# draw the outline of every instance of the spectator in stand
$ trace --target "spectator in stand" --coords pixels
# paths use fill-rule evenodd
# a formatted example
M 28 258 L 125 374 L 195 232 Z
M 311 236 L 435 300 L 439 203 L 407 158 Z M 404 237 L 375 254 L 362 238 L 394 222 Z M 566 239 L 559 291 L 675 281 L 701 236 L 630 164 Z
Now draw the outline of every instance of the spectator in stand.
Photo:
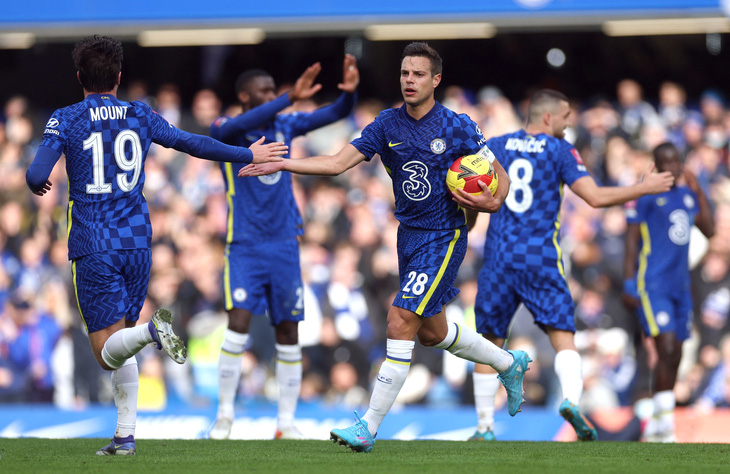
M 669 133 L 669 139 L 678 149 L 682 150 L 686 148 L 686 143 L 684 135 L 682 131 L 682 126 L 686 119 L 688 112 L 686 105 L 686 93 L 684 87 L 674 82 L 666 81 L 661 84 L 659 92 L 659 102 L 658 113 L 662 123 Z
M 649 103 L 644 100 L 642 88 L 638 82 L 632 79 L 624 79 L 618 83 L 616 91 L 618 102 L 618 110 L 620 115 L 619 132 L 634 146 L 639 146 L 641 133 L 643 126 L 659 121 L 656 111 Z
M 36 402 L 53 402 L 54 382 L 51 367 L 51 355 L 63 331 L 51 315 L 40 313 L 33 304 L 29 295 L 17 290 L 11 297 L 5 309 L 0 326 L 0 351 L 7 360 L 6 368 L 12 373 L 11 387 L 22 388 L 22 398 L 15 401 Z
M 711 374 L 706 388 L 695 404 L 696 408 L 703 412 L 710 412 L 716 407 L 730 407 L 730 335 L 726 335 L 720 343 L 720 350 L 721 358 L 720 363 L 716 366 Z

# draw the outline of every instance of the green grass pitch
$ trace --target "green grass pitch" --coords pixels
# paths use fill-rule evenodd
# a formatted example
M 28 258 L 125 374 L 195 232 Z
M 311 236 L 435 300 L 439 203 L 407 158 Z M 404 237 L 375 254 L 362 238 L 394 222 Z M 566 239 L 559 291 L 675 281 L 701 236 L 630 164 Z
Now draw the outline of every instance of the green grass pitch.
M 96 450 L 109 442 L 105 439 L 0 439 L 0 473 L 152 473 L 156 474 L 207 473 L 285 473 L 289 474 L 410 473 L 485 473 L 506 474 L 529 473 L 591 474 L 600 473 L 730 473 L 730 444 L 658 444 L 610 442 L 601 443 L 402 441 L 378 440 L 372 453 L 354 453 L 329 441 L 281 441 L 137 440 L 138 456 L 94 456 Z

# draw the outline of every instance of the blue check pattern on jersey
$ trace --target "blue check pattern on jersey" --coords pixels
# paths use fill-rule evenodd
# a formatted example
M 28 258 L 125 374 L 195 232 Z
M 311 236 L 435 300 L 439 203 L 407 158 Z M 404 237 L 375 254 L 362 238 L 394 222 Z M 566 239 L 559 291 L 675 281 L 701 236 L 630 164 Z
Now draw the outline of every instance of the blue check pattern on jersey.
M 542 328 L 548 327 L 575 332 L 574 305 L 566 280 L 556 268 L 530 272 L 502 266 L 497 263 L 486 261 L 481 270 L 478 279 L 478 291 L 475 303 L 475 318 L 477 331 L 482 334 L 494 334 L 501 338 L 507 338 L 510 321 L 520 303 L 523 302 L 533 315 L 536 323 Z
M 151 266 L 151 251 L 147 249 L 134 249 L 90 254 L 74 261 L 73 266 L 74 280 L 80 313 L 90 333 L 109 327 L 124 317 L 129 321 L 136 321 L 146 298 Z
M 123 102 L 110 95 L 91 94 L 83 101 L 55 111 L 46 127 L 42 144 L 65 154 L 69 186 L 69 258 L 73 259 L 99 251 L 129 249 L 144 249 L 150 247 L 152 231 L 146 201 L 142 193 L 145 180 L 144 166 L 148 151 L 153 142 L 170 148 L 179 138 L 179 131 L 157 114 L 148 105 L 138 102 Z M 126 190 L 119 182 L 135 186 Z M 109 186 L 109 192 L 101 192 L 105 186 Z
M 559 244 L 560 212 L 563 184 L 571 185 L 575 180 L 589 175 L 575 148 L 564 140 L 543 134 L 532 136 L 522 130 L 514 133 L 490 139 L 488 145 L 510 177 L 511 184 L 509 194 L 501 210 L 491 216 L 485 247 L 485 255 L 496 256 L 504 267 L 536 271 L 549 268 L 563 269 Z
M 465 114 L 457 114 L 438 103 L 419 121 L 407 114 L 405 105 L 399 108 L 385 110 L 363 130 L 361 137 L 350 143 L 369 159 L 378 153 L 391 178 L 395 199 L 395 217 L 402 223 L 413 228 L 439 230 L 455 229 L 465 224 L 465 214 L 453 201 L 446 183 L 446 174 L 453 161 L 462 156 L 477 153 L 487 143 L 477 125 Z

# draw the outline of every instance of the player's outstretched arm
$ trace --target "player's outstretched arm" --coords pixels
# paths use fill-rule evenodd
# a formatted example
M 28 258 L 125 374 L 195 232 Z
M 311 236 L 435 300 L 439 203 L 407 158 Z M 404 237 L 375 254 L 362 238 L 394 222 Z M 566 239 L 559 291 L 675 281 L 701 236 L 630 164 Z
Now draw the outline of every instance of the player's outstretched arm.
M 289 99 L 292 103 L 299 100 L 309 99 L 318 92 L 322 88 L 322 84 L 315 84 L 314 82 L 321 69 L 321 64 L 318 62 L 307 68 L 303 74 L 299 77 L 290 91 L 288 91 L 288 95 Z
M 643 195 L 648 194 L 659 194 L 668 191 L 674 184 L 674 178 L 671 173 L 672 172 L 667 171 L 660 173 L 655 173 L 655 164 L 651 163 L 645 171 L 640 181 L 639 185 L 643 185 Z
M 228 145 L 210 137 L 194 134 L 179 129 L 179 134 L 175 142 L 170 145 L 164 145 L 198 158 L 214 161 L 222 162 L 245 163 L 252 163 L 254 159 L 254 151 L 248 148 L 236 146 Z M 268 161 L 277 160 L 281 160 L 280 155 L 286 154 L 286 146 L 280 142 L 277 142 L 262 146 L 263 150 L 259 150 L 259 159 Z M 259 141 L 263 141 L 263 136 Z
M 252 163 L 256 164 L 270 162 L 278 162 L 283 160 L 282 156 L 288 152 L 288 146 L 281 142 L 274 142 L 264 145 L 265 136 L 261 138 L 248 147 L 253 155 Z
M 461 207 L 470 210 L 480 212 L 493 213 L 499 210 L 507 196 L 509 190 L 510 182 L 509 178 L 506 172 L 499 162 L 495 159 L 492 164 L 498 177 L 498 187 L 494 197 L 491 193 L 487 184 L 481 181 L 478 184 L 482 190 L 481 194 L 475 196 L 457 188 L 452 194 L 452 199 Z
M 578 179 L 571 184 L 570 188 L 587 203 L 594 208 L 605 207 L 622 204 L 640 197 L 647 194 L 657 194 L 668 191 L 674 183 L 674 179 L 671 173 L 667 171 L 660 173 L 653 172 L 655 166 L 653 163 L 648 166 L 643 178 L 639 183 L 629 186 L 611 186 L 599 187 L 595 182 L 591 176 L 585 176 Z
M 348 144 L 335 155 L 323 155 L 300 159 L 290 159 L 279 162 L 256 164 L 251 164 L 240 169 L 238 177 L 269 175 L 281 170 L 287 171 L 298 174 L 329 176 L 333 176 L 338 175 L 358 164 L 367 157 L 361 153 L 353 145 Z

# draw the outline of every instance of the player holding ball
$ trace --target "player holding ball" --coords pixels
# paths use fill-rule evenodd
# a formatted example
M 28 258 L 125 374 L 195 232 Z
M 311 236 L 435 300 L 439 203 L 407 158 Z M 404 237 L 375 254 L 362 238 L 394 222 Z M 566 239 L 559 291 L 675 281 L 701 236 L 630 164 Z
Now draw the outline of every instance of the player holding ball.
M 408 374 L 416 337 L 423 345 L 447 350 L 461 358 L 493 366 L 507 390 L 511 415 L 517 414 L 522 403 L 522 380 L 530 360 L 523 351 L 504 351 L 465 326 L 447 321 L 443 308 L 458 292 L 454 285 L 457 273 L 466 253 L 467 231 L 464 208 L 484 212 L 497 212 L 507 195 L 510 179 L 486 146 L 486 141 L 476 124 L 467 115 L 458 115 L 434 100 L 434 92 L 442 77 L 442 60 L 436 51 L 425 43 L 416 42 L 408 45 L 403 52 L 400 69 L 400 87 L 405 104 L 398 108 L 385 110 L 363 130 L 362 135 L 333 156 L 319 156 L 296 160 L 286 160 L 279 166 L 251 166 L 243 168 L 238 176 L 260 176 L 283 170 L 301 174 L 337 175 L 378 154 L 391 177 L 395 199 L 395 216 L 400 223 L 398 231 L 398 253 L 400 288 L 388 313 L 386 357 L 378 372 L 367 413 L 351 427 L 331 430 L 331 439 L 356 451 L 368 453 L 372 450 L 378 428 L 394 402 Z M 475 196 L 460 190 L 450 194 L 446 184 L 447 171 L 457 157 L 478 154 L 492 161 L 499 177 L 498 193 L 484 192 Z M 487 183 L 479 183 L 483 190 L 489 190 Z

